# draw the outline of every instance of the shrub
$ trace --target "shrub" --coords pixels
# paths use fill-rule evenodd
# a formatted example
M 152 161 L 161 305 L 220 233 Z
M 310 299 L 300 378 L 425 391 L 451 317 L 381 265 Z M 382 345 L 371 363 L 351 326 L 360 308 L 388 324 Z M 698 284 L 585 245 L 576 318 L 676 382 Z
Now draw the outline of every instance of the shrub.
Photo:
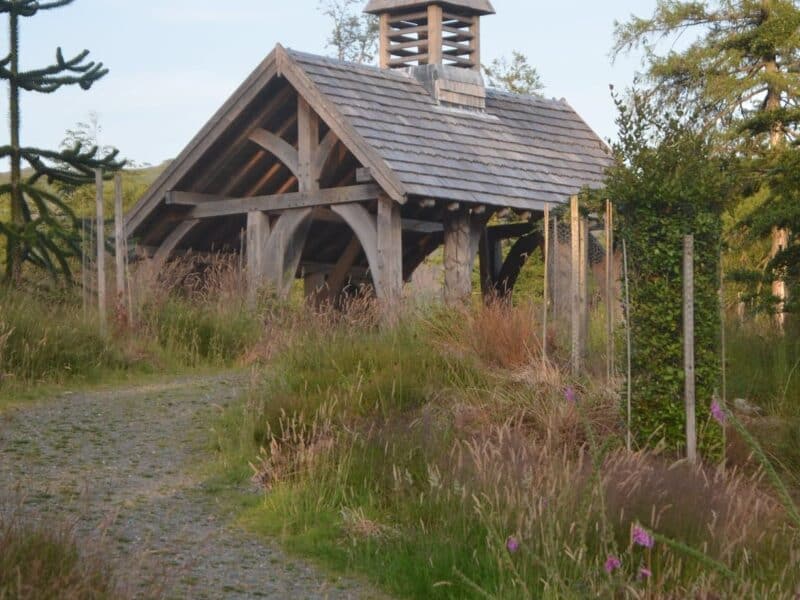
M 696 390 L 700 448 L 716 455 L 722 449 L 719 427 L 706 426 L 714 390 L 719 387 L 720 364 L 718 356 L 720 324 L 718 290 L 722 200 L 728 196 L 727 181 L 722 163 L 711 154 L 710 144 L 704 135 L 694 132 L 688 119 L 657 115 L 645 101 L 635 94 L 629 107 L 618 100 L 620 141 L 615 147 L 617 164 L 609 173 L 604 194 L 613 199 L 618 210 L 621 235 L 627 245 L 630 277 L 633 374 L 628 384 L 632 389 L 634 404 L 633 431 L 640 444 L 663 441 L 680 453 L 685 445 L 685 412 L 684 407 L 682 266 L 684 235 L 693 234 L 695 242 L 695 320 Z

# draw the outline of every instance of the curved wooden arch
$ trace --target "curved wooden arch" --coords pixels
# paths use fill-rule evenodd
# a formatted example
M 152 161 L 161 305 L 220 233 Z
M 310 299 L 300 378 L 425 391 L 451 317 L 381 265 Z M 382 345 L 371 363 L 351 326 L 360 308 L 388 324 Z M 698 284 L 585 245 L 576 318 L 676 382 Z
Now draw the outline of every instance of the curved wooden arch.
M 272 154 L 282 162 L 298 179 L 300 174 L 299 151 L 282 138 L 275 134 L 264 129 L 256 129 L 250 136 L 250 140 Z
M 330 207 L 331 210 L 341 217 L 350 227 L 357 237 L 367 257 L 374 288 L 378 298 L 383 299 L 385 294 L 383 283 L 378 275 L 380 271 L 380 265 L 378 251 L 378 243 L 377 220 L 365 207 L 359 204 L 343 204 Z
M 312 208 L 286 210 L 277 220 L 267 243 L 265 251 L 266 263 L 264 267 L 266 279 L 273 284 L 279 296 L 284 297 L 288 295 L 298 267 L 311 223 Z
M 500 297 L 507 297 L 511 296 L 522 269 L 530 256 L 537 248 L 543 248 L 544 242 L 543 236 L 541 232 L 533 232 L 519 238 L 512 247 L 503 264 L 502 268 L 495 284 L 495 289 Z

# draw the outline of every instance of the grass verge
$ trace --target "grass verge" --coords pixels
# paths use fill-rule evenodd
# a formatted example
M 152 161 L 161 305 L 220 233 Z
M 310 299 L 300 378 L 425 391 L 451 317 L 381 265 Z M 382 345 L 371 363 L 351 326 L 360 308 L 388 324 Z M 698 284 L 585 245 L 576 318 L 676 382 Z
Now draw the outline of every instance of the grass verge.
M 221 479 L 236 484 L 253 477 L 264 491 L 263 502 L 242 505 L 241 520 L 248 528 L 282 539 L 289 549 L 314 558 L 338 570 L 362 573 L 389 592 L 412 598 L 752 597 L 793 598 L 800 584 L 800 537 L 781 500 L 761 478 L 710 465 L 691 466 L 651 449 L 629 452 L 622 447 L 622 421 L 615 393 L 590 381 L 572 381 L 558 365 L 539 358 L 535 310 L 497 306 L 484 311 L 410 316 L 394 329 L 375 329 L 371 324 L 315 325 L 299 332 L 256 383 L 242 405 L 226 413 L 215 429 Z

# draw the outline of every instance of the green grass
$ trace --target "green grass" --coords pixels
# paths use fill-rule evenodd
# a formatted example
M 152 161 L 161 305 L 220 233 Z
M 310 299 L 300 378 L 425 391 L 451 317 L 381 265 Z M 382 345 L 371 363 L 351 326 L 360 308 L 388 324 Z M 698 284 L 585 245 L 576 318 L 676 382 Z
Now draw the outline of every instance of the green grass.
M 405 321 L 395 330 L 309 327 L 273 362 L 241 404 L 224 414 L 215 428 L 214 442 L 219 454 L 215 485 L 237 487 L 255 471 L 266 492 L 262 502 L 240 501 L 239 520 L 247 528 L 282 540 L 287 548 L 340 571 L 363 574 L 386 591 L 407 598 L 481 598 L 683 597 L 715 593 L 724 597 L 791 597 L 800 579 L 794 548 L 800 540 L 769 488 L 735 473 L 673 464 L 654 453 L 625 453 L 615 398 L 590 381 L 572 382 L 559 371 L 532 358 L 521 368 L 513 335 L 522 321 L 508 313 L 477 315 L 439 313 Z M 662 539 L 651 551 L 630 544 L 630 527 L 639 522 Z M 569 384 L 578 386 L 579 407 L 566 404 L 563 389 Z M 611 576 L 603 566 L 610 553 L 621 558 L 624 566 Z M 505 547 L 508 535 L 519 539 L 521 549 L 511 554 Z M 640 566 L 654 571 L 649 581 L 639 579 Z M 485 332 L 493 334 L 494 347 L 487 351 Z

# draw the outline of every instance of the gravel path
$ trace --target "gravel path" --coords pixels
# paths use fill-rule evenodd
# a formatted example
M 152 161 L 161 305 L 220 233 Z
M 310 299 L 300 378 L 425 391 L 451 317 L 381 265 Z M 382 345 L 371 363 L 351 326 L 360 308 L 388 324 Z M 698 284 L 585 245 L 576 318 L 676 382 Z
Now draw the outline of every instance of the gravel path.
M 103 532 L 120 570 L 135 579 L 133 586 L 153 579 L 166 588 L 166 598 L 218 599 L 281 598 L 377 598 L 354 583 L 329 578 L 310 566 L 286 557 L 280 550 L 229 525 L 213 496 L 204 490 L 196 465 L 205 459 L 209 414 L 234 400 L 245 382 L 235 377 L 213 377 L 107 392 L 67 395 L 45 403 L 0 415 L 0 488 L 25 501 L 22 510 L 37 515 L 55 514 L 61 519 L 75 519 L 79 534 Z

